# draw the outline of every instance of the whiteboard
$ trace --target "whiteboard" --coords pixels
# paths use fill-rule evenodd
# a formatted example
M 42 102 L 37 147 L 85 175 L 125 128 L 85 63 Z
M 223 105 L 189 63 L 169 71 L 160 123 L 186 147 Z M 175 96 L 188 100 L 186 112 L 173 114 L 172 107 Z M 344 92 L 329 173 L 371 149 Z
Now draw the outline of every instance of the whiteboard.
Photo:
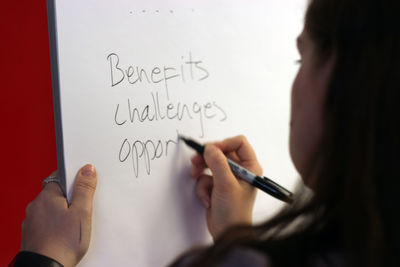
M 195 153 L 177 141 L 178 132 L 204 143 L 244 133 L 254 147 L 264 170 L 264 175 L 292 190 L 298 177 L 291 163 L 288 150 L 288 139 L 291 84 L 297 70 L 295 40 L 303 25 L 304 0 L 272 1 L 234 1 L 230 0 L 210 1 L 147 0 L 143 1 L 113 0 L 48 0 L 48 10 L 59 171 L 65 179 L 64 189 L 69 200 L 75 175 L 81 166 L 87 163 L 95 164 L 98 172 L 98 185 L 94 202 L 93 229 L 90 248 L 80 266 L 159 266 L 166 265 L 182 252 L 194 246 L 210 243 L 211 238 L 206 229 L 204 210 L 194 194 L 194 181 L 189 178 L 190 156 Z M 259 191 L 254 212 L 254 221 L 259 222 L 273 215 L 282 203 Z

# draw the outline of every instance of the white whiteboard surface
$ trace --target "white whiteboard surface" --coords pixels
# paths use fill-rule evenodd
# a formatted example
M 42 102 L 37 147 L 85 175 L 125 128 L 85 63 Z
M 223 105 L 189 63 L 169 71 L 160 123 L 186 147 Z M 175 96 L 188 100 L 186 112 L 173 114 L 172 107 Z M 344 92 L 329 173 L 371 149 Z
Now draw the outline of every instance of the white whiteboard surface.
M 79 266 L 162 266 L 168 264 L 179 254 L 195 245 L 208 244 L 211 240 L 206 228 L 204 211 L 194 194 L 194 181 L 189 178 L 190 157 L 194 152 L 181 144 L 176 144 L 178 132 L 202 142 L 217 140 L 240 134 L 246 135 L 255 149 L 264 170 L 264 175 L 292 190 L 298 179 L 290 159 L 288 149 L 288 138 L 291 85 L 298 67 L 293 63 L 299 58 L 294 45 L 303 24 L 304 0 L 270 1 L 240 1 L 236 0 L 204 1 L 153 0 L 141 1 L 115 0 L 49 0 L 49 21 L 52 56 L 53 85 L 55 92 L 57 138 L 60 168 L 65 170 L 67 194 L 69 199 L 74 178 L 80 167 L 87 163 L 95 164 L 98 172 L 98 185 L 94 202 L 93 229 L 90 249 Z M 275 213 L 282 203 L 259 191 L 254 212 L 255 221 L 259 222 Z

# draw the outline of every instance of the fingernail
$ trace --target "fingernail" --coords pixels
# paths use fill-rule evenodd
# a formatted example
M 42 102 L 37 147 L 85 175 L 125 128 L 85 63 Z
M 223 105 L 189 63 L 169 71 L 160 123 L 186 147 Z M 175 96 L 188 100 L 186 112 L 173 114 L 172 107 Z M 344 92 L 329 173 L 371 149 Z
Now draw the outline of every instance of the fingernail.
M 202 197 L 202 202 L 206 209 L 207 207 L 207 210 L 210 206 L 210 202 L 208 198 L 206 197 Z
M 92 164 L 88 164 L 86 165 L 85 165 L 81 171 L 81 174 L 84 176 L 89 177 L 93 177 L 95 174 L 95 169 L 93 165 Z

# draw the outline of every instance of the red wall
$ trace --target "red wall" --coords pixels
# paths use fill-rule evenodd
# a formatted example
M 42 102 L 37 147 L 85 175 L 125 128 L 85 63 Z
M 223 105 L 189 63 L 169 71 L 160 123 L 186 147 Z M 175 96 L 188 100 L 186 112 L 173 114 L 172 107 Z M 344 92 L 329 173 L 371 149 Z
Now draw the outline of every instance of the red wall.
M 53 115 L 47 22 L 46 7 L 46 1 L 19 0 L 17 1 L 2 1 L 0 12 L 0 74 L 1 102 L 0 106 L 1 126 L 1 178 L 0 201 L 1 212 L 0 243 L 0 266 L 6 266 L 19 249 L 21 224 L 25 215 L 25 207 L 41 191 L 41 181 L 56 168 L 56 152 Z

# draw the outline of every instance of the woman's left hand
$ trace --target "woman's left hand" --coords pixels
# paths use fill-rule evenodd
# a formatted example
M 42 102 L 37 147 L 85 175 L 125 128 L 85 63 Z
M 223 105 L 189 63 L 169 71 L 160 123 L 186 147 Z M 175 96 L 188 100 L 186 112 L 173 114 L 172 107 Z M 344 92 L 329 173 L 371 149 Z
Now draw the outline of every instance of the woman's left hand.
M 97 182 L 97 174 L 95 168 L 91 165 L 85 165 L 79 172 L 75 181 L 73 194 L 71 204 L 68 204 L 58 184 L 53 182 L 46 184 L 43 189 L 36 199 L 29 204 L 26 209 L 26 217 L 22 225 L 22 232 L 21 251 L 28 251 L 37 253 L 52 258 L 67 267 L 76 265 L 82 259 L 88 248 L 90 240 L 92 211 L 92 202 Z

